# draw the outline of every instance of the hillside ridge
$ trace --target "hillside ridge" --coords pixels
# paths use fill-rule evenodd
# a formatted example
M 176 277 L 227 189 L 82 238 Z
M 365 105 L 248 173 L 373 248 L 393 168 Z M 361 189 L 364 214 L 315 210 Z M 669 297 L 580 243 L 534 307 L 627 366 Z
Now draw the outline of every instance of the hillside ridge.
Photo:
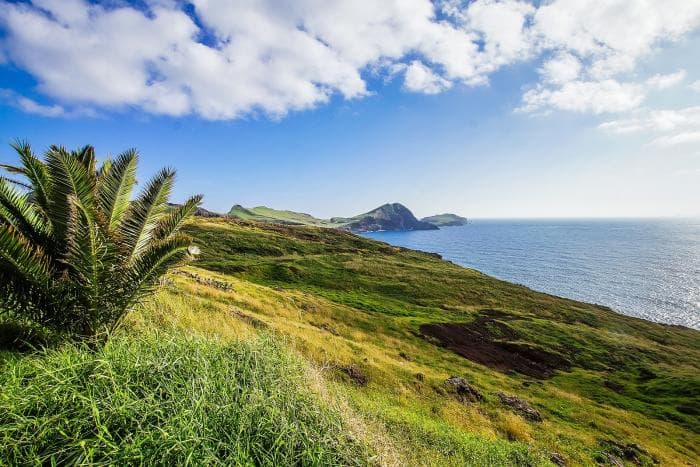
M 263 206 L 259 206 L 251 208 L 246 208 L 238 204 L 233 206 L 227 215 L 232 218 L 277 224 L 290 225 L 300 225 L 326 227 L 357 232 L 388 230 L 435 230 L 439 227 L 430 223 L 417 219 L 407 207 L 400 203 L 387 203 L 365 213 L 350 217 L 333 217 L 329 219 L 320 219 L 306 213 L 302 213 L 289 210 L 280 210 Z

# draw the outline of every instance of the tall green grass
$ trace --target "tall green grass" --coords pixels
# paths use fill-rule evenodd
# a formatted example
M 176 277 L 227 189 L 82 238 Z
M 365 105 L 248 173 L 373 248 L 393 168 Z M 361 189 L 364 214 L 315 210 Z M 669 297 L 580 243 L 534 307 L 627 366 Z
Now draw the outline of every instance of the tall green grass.
M 153 331 L 139 335 L 127 334 L 115 337 L 105 348 L 95 352 L 72 345 L 26 357 L 8 359 L 0 365 L 0 464 L 19 465 L 57 464 L 240 465 L 354 465 L 371 463 L 369 452 L 360 442 L 351 438 L 339 413 L 319 400 L 308 388 L 303 363 L 285 351 L 273 338 L 265 337 L 225 344 L 214 340 Z

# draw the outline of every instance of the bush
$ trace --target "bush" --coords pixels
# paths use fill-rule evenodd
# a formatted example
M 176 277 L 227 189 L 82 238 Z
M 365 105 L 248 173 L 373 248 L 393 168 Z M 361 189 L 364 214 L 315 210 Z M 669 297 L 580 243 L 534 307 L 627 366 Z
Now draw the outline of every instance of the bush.
M 178 232 L 183 223 L 192 215 L 201 201 L 201 196 L 195 196 L 179 207 L 169 208 L 168 200 L 174 181 L 175 172 L 165 168 L 148 182 L 135 200 L 130 200 L 136 181 L 137 152 L 131 150 L 105 162 L 98 169 L 94 149 L 87 146 L 72 152 L 53 145 L 41 160 L 33 154 L 29 144 L 19 143 L 13 146 L 20 158 L 20 166 L 1 165 L 15 178 L 0 177 L 0 312 L 5 318 L 29 321 L 73 337 L 91 339 L 98 334 L 106 335 L 117 326 L 127 311 L 153 289 L 162 275 L 187 257 L 190 238 Z
M 153 332 L 142 336 L 122 335 L 114 338 L 102 349 L 92 352 L 78 345 L 65 345 L 62 349 L 44 351 L 36 355 L 13 360 L 0 368 L 0 464 L 18 465 L 63 464 L 170 465 L 354 465 L 371 463 L 366 450 L 347 436 L 341 416 L 317 399 L 307 388 L 303 365 L 268 337 L 230 344 L 209 340 Z

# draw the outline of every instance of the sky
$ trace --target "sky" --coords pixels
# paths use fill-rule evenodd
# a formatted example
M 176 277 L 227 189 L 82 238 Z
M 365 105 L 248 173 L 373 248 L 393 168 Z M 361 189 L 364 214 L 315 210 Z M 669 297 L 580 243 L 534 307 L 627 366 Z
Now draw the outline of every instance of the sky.
M 39 154 L 52 143 L 72 147 L 92 144 L 103 158 L 133 147 L 140 151 L 139 177 L 144 180 L 166 164 L 178 170 L 175 201 L 199 192 L 205 195 L 204 207 L 222 213 L 235 204 L 262 205 L 311 213 L 319 217 L 352 216 L 387 202 L 402 202 L 420 217 L 449 211 L 472 218 L 575 217 L 700 217 L 700 0 L 559 0 L 537 1 L 495 0 L 265 0 L 123 1 L 43 0 L 0 2 L 0 162 L 15 162 L 9 143 L 18 138 L 28 140 Z

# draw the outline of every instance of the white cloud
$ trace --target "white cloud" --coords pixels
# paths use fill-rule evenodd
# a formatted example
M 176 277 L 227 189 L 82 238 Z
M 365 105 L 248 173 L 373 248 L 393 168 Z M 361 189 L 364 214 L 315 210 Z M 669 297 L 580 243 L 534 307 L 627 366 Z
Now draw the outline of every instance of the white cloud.
M 640 111 L 633 117 L 605 122 L 599 125 L 599 129 L 608 132 L 618 134 L 656 134 L 651 144 L 657 146 L 674 146 L 684 144 L 700 142 L 700 106 L 693 106 L 674 110 L 648 110 Z
M 672 131 L 685 128 L 691 128 L 695 127 L 700 128 L 700 106 L 694 106 L 676 110 L 650 110 L 644 111 L 639 115 L 629 118 L 605 122 L 599 125 L 599 129 L 614 133 L 622 134 L 627 133 L 651 131 Z
M 34 0 L 30 3 L 17 3 L 0 0 L 0 51 L 5 50 L 5 58 L 35 76 L 40 94 L 54 99 L 58 107 L 138 108 L 147 112 L 177 116 L 195 114 L 207 119 L 229 119 L 260 112 L 274 116 L 323 104 L 336 94 L 350 100 L 371 94 L 365 75 L 375 69 L 386 77 L 403 76 L 403 88 L 410 92 L 438 93 L 456 85 L 480 85 L 488 82 L 489 75 L 505 66 L 546 55 L 540 71 L 542 81 L 524 94 L 522 109 L 529 111 L 568 110 L 597 113 L 630 110 L 640 105 L 649 92 L 676 84 L 686 77 L 675 73 L 644 78 L 631 75 L 640 61 L 668 41 L 677 40 L 700 25 L 700 2 L 684 0 L 599 0 L 593 8 L 588 0 L 552 0 L 535 7 L 531 1 L 505 0 L 363 0 L 235 0 L 192 0 L 197 22 L 175 0 L 146 0 L 147 11 L 119 2 L 89 3 L 84 0 Z
M 12 106 L 20 109 L 27 113 L 38 115 L 45 117 L 67 117 L 88 116 L 92 117 L 97 116 L 92 109 L 79 107 L 68 110 L 58 104 L 42 104 L 34 100 L 18 94 L 14 90 L 8 89 L 0 88 L 0 101 Z
M 651 77 L 646 84 L 628 76 L 635 69 L 638 62 L 653 53 L 661 44 L 679 39 L 700 25 L 700 2 L 683 0 L 656 2 L 652 0 L 600 0 L 593 4 L 588 0 L 553 0 L 540 7 L 534 17 L 534 27 L 543 49 L 559 49 L 562 58 L 544 64 L 540 73 L 551 84 L 538 86 L 524 94 L 522 109 L 529 110 L 558 109 L 600 113 L 627 111 L 635 108 L 643 102 L 649 92 L 673 86 L 685 78 L 685 71 Z M 591 101 L 609 96 L 612 100 L 608 103 Z M 582 66 L 574 72 L 574 59 Z M 583 94 L 575 95 L 580 90 Z
M 657 74 L 648 79 L 647 80 L 647 84 L 653 88 L 661 90 L 676 86 L 685 80 L 687 74 L 685 70 L 680 70 L 674 73 L 664 74 Z
M 697 92 L 700 92 L 700 80 L 697 80 L 689 85 L 689 87 L 693 90 Z
M 17 102 L 18 106 L 27 113 L 30 113 L 48 117 L 55 117 L 62 116 L 66 113 L 62 106 L 56 104 L 52 105 L 44 105 L 25 97 L 20 97 Z
M 601 81 L 571 81 L 563 84 L 557 88 L 541 87 L 527 91 L 523 97 L 523 106 L 518 110 L 527 112 L 542 111 L 552 108 L 576 112 L 590 112 L 596 114 L 629 111 L 639 106 L 644 98 L 644 86 L 632 83 L 623 83 L 610 79 Z
M 405 80 L 404 85 L 407 90 L 429 94 L 436 94 L 441 92 L 450 87 L 451 82 L 437 75 L 419 61 L 414 61 L 406 67 L 405 74 Z
M 657 146 L 668 147 L 693 143 L 700 143 L 700 131 L 694 131 L 692 132 L 685 132 L 679 133 L 674 135 L 662 136 L 653 140 L 650 144 Z
M 573 81 L 579 77 L 582 66 L 580 60 L 572 54 L 564 52 L 560 52 L 554 57 L 546 61 L 540 70 L 540 73 L 546 82 L 557 84 L 564 84 L 568 82 Z
M 18 108 L 28 113 L 49 117 L 65 116 L 65 109 L 61 106 L 57 104 L 51 105 L 47 105 L 41 104 L 31 99 L 19 95 L 12 90 L 0 88 L 0 100 L 8 104 Z

